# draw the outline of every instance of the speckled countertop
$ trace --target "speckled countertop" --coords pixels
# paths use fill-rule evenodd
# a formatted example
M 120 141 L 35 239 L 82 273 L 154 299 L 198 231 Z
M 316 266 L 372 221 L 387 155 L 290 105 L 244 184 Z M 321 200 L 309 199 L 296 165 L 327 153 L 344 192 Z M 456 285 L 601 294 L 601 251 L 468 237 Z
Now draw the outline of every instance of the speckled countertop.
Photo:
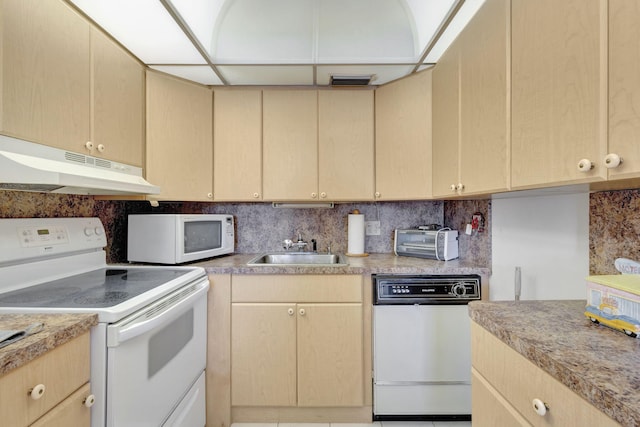
M 91 327 L 97 324 L 97 315 L 93 314 L 1 314 L 0 319 L 0 330 L 21 330 L 36 322 L 40 322 L 44 324 L 43 330 L 0 349 L 0 376 L 5 374 L 23 365 L 57 347 L 90 330 Z
M 640 426 L 640 374 L 637 369 L 640 364 L 640 339 L 631 338 L 622 333 L 600 325 L 592 324 L 584 315 L 585 301 L 581 300 L 563 301 L 474 302 L 469 304 L 469 316 L 480 325 L 603 412 L 624 426 Z
M 204 267 L 209 274 L 373 274 L 377 273 L 402 274 L 477 274 L 486 275 L 490 274 L 490 269 L 458 259 L 447 261 L 442 261 L 410 257 L 400 257 L 393 254 L 383 254 L 378 253 L 363 257 L 346 257 L 349 266 L 342 267 L 272 266 L 262 266 L 258 267 L 245 265 L 258 254 L 238 254 L 216 258 L 193 264 L 192 265 Z

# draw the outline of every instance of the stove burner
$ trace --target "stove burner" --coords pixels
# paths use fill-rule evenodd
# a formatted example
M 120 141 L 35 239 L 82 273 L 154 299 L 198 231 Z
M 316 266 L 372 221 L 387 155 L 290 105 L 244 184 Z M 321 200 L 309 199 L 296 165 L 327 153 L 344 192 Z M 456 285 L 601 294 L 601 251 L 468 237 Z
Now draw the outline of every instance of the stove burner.
M 104 304 L 107 306 L 116 305 L 127 299 L 129 296 L 129 292 L 119 291 L 107 291 L 98 295 L 85 295 L 79 296 L 73 299 L 74 303 L 81 305 L 91 305 Z
M 80 287 L 70 286 L 68 287 L 60 287 L 53 289 L 44 287 L 37 289 L 36 287 L 13 292 L 8 294 L 2 298 L 2 303 L 7 304 L 29 303 L 34 300 L 63 300 L 77 292 L 81 289 Z

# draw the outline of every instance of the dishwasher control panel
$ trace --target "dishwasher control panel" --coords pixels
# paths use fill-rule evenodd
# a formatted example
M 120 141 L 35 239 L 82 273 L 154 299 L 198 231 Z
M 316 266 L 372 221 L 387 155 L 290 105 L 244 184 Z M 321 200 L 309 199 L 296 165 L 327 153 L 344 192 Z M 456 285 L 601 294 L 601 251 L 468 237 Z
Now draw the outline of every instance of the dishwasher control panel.
M 373 274 L 372 278 L 374 294 L 374 304 L 378 305 L 429 304 L 466 304 L 471 301 L 481 299 L 481 279 L 479 275 L 379 275 Z

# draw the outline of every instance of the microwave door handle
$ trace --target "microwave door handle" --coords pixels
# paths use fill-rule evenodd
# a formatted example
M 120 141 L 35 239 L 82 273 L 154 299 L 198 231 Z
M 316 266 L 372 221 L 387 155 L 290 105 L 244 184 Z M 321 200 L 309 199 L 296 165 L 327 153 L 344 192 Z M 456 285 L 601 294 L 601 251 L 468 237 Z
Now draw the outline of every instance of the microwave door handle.
M 160 328 L 170 323 L 184 313 L 189 307 L 194 305 L 193 303 L 207 293 L 208 289 L 208 280 L 205 280 L 197 285 L 201 287 L 185 298 L 167 308 L 160 310 L 147 320 L 139 321 L 135 319 L 122 326 L 114 325 L 108 328 L 107 337 L 107 347 L 115 347 L 135 338 L 156 328 Z M 154 308 L 153 306 L 144 310 L 145 312 Z M 143 318 L 143 314 L 138 318 Z

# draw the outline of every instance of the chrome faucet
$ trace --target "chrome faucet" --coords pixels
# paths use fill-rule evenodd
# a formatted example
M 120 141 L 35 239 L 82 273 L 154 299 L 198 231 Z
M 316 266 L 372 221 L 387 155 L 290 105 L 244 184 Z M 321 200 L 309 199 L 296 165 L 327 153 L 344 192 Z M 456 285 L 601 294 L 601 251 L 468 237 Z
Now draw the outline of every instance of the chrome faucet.
M 291 239 L 287 239 L 283 241 L 283 246 L 285 250 L 289 250 L 293 248 L 298 249 L 296 250 L 301 251 L 307 247 L 307 242 L 304 241 L 300 233 L 298 233 L 297 241 L 293 242 Z

